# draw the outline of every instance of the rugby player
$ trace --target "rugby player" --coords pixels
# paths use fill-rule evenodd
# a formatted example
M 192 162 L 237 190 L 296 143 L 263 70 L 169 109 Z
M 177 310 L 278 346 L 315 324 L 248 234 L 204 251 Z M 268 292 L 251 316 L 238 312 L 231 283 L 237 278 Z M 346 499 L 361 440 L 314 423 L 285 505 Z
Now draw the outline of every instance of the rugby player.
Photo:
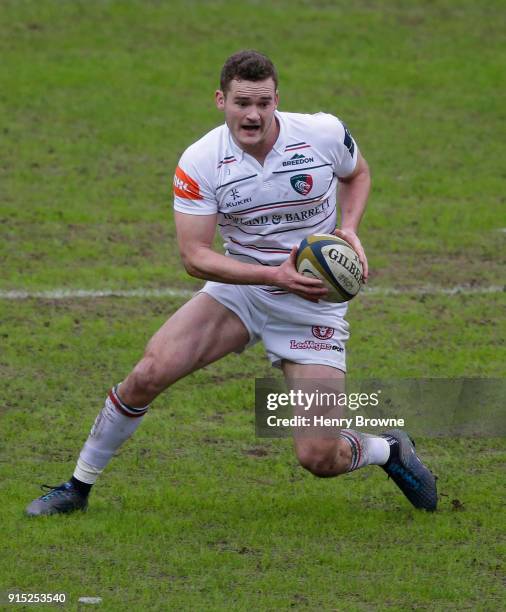
M 39 516 L 87 509 L 89 491 L 116 451 L 137 429 L 154 399 L 177 380 L 233 351 L 238 352 L 262 339 L 270 362 L 281 368 L 290 387 L 301 381 L 333 380 L 338 388 L 343 386 L 346 368 L 345 344 L 349 336 L 345 305 L 324 301 L 327 291 L 320 280 L 299 275 L 295 266 L 297 244 L 310 233 L 334 233 L 349 242 L 358 254 L 367 280 L 368 262 L 357 233 L 371 187 L 368 167 L 346 125 L 330 113 L 302 114 L 278 111 L 278 77 L 272 62 L 260 53 L 247 50 L 232 55 L 223 66 L 219 88 L 215 95 L 216 107 L 224 113 L 225 122 L 201 138 L 183 153 L 174 176 L 174 206 L 178 245 L 185 268 L 190 275 L 207 281 L 202 290 L 171 316 L 149 341 L 143 357 L 127 377 L 110 391 L 82 449 L 72 478 L 59 486 L 44 485 L 50 490 L 27 506 L 28 515 Z M 300 465 L 318 477 L 336 476 L 370 465 L 381 465 L 415 507 L 433 511 L 437 504 L 435 477 L 417 456 L 412 442 L 406 433 L 396 429 L 378 437 L 343 428 L 331 436 L 296 436 L 294 446 Z M 213 251 L 212 244 L 217 225 L 225 242 L 226 255 Z M 314 350 L 320 335 L 331 338 L 335 351 Z M 336 205 L 336 195 L 340 209 L 339 229 Z

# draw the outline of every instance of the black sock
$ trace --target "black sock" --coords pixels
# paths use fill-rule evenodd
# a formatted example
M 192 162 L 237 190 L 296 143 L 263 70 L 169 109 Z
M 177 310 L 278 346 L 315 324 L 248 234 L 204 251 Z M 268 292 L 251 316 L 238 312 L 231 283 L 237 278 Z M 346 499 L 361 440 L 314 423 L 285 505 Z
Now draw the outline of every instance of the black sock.
M 91 484 L 85 483 L 77 479 L 73 476 L 72 476 L 70 480 L 70 481 L 74 487 L 75 488 L 84 496 L 88 496 L 91 489 L 93 485 Z
M 399 442 L 393 437 L 386 435 L 381 436 L 386 439 L 390 446 L 390 454 L 389 458 L 386 463 L 382 466 L 380 466 L 384 468 L 382 469 L 387 469 L 392 461 L 398 458 L 399 452 Z

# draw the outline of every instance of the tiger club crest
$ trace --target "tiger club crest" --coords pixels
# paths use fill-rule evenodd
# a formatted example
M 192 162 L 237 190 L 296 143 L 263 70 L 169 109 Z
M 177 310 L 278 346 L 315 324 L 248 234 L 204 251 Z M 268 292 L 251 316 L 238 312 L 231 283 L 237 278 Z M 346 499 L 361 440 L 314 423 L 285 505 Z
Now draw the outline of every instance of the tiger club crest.
M 313 186 L 313 179 L 311 175 L 307 174 L 300 174 L 291 177 L 290 182 L 293 189 L 297 192 L 302 195 L 308 194 L 311 190 Z

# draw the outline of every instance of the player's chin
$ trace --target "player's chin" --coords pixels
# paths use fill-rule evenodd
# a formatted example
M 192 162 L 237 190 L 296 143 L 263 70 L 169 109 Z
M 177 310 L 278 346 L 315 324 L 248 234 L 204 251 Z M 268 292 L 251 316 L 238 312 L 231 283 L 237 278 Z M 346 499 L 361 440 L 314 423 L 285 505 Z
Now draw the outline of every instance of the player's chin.
M 263 134 L 261 129 L 257 129 L 251 130 L 253 129 L 240 128 L 240 140 L 250 143 L 260 141 L 263 135 Z

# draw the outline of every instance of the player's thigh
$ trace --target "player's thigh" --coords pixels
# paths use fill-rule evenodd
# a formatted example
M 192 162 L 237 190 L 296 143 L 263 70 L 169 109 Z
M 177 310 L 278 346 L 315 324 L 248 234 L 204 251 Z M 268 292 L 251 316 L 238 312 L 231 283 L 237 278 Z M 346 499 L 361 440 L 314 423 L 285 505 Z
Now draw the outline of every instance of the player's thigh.
M 239 317 L 212 297 L 204 293 L 199 293 L 177 310 L 153 336 L 146 347 L 145 356 L 157 364 L 158 368 L 166 373 L 167 382 L 171 383 L 197 369 L 215 361 L 231 352 L 244 348 L 249 339 L 249 334 Z
M 294 415 L 309 417 L 311 425 L 294 431 L 294 441 L 295 451 L 301 463 L 312 463 L 325 460 L 329 455 L 335 454 L 336 442 L 340 428 L 334 424 L 344 416 L 344 409 L 338 402 L 340 395 L 345 392 L 345 373 L 340 369 L 325 365 L 315 364 L 301 364 L 283 360 L 281 365 L 288 388 L 296 392 L 301 391 L 302 402 L 294 407 Z
M 342 381 L 341 383 L 335 382 L 336 386 L 340 385 L 344 388 L 345 373 L 338 368 L 326 365 L 318 364 L 302 364 L 284 359 L 281 364 L 282 369 L 285 379 L 288 383 L 291 380 L 315 380 Z

